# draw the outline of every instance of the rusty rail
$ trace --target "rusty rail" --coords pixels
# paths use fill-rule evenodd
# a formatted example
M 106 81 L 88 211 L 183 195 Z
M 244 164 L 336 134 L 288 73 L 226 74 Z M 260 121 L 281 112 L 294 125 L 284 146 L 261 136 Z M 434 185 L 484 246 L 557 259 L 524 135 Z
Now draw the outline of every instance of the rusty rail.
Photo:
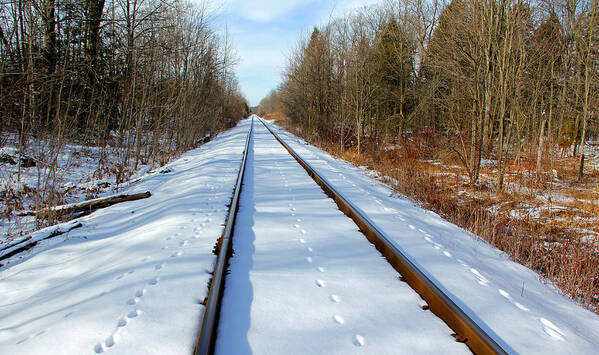
M 224 290 L 226 275 L 228 264 L 228 260 L 232 253 L 232 236 L 236 213 L 238 208 L 239 197 L 241 192 L 243 179 L 250 142 L 253 129 L 253 117 L 251 126 L 246 139 L 242 162 L 240 168 L 233 196 L 229 208 L 228 215 L 223 233 L 221 246 L 218 254 L 214 272 L 206 302 L 200 330 L 194 350 L 194 355 L 205 355 L 213 353 L 216 339 L 221 302 Z
M 428 303 L 429 309 L 446 323 L 456 334 L 456 338 L 464 342 L 476 354 L 501 354 L 516 353 L 504 341 L 479 319 L 474 314 L 471 310 L 448 291 L 399 246 L 392 242 L 385 232 L 378 228 L 368 216 L 360 209 L 349 201 L 342 193 L 338 191 L 306 161 L 302 158 L 269 127 L 261 118 L 260 121 L 277 140 L 298 162 L 324 191 L 329 196 L 334 200 L 341 210 L 357 224 L 365 236 L 400 274 L 407 283 Z

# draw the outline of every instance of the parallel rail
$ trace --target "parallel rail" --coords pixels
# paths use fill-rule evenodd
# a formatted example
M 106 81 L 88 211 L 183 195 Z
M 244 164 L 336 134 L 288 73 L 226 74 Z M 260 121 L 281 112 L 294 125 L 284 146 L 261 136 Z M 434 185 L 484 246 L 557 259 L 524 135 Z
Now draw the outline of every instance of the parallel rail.
M 341 210 L 356 223 L 367 238 L 398 272 L 402 275 L 404 279 L 428 304 L 430 310 L 449 325 L 454 331 L 459 339 L 465 342 L 475 354 L 505 354 L 516 353 L 479 319 L 473 320 L 473 313 L 446 290 L 414 260 L 403 250 L 392 242 L 385 232 L 378 228 L 368 216 L 360 209 L 349 201 L 342 193 L 338 191 L 306 161 L 302 158 L 267 125 L 261 118 L 260 121 L 276 139 L 298 162 L 324 191 L 329 196 L 334 200 Z
M 229 258 L 232 253 L 232 236 L 235 219 L 238 208 L 239 197 L 241 192 L 246 163 L 251 137 L 253 130 L 253 119 L 246 139 L 243 157 L 234 192 L 229 208 L 228 216 L 222 236 L 222 241 L 218 255 L 205 307 L 200 330 L 194 350 L 194 354 L 199 355 L 207 355 L 213 353 L 216 339 L 219 316 Z

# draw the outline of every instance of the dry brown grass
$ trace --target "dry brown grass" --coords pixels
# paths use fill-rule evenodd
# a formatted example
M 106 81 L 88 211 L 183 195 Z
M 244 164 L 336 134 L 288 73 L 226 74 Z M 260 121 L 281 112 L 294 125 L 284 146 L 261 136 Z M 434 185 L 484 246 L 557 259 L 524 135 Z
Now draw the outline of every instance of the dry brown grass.
M 274 120 L 277 125 L 286 125 L 286 126 L 291 124 L 290 120 L 281 112 L 280 111 L 276 111 L 274 112 L 263 115 L 265 116 L 262 117 L 268 120 Z
M 442 148 L 443 144 L 429 145 L 413 142 L 405 149 L 386 151 L 372 149 L 359 153 L 354 149 L 340 151 L 338 145 L 311 141 L 316 145 L 336 156 L 360 166 L 365 166 L 378 172 L 384 181 L 400 193 L 421 202 L 424 208 L 434 211 L 453 223 L 479 236 L 506 253 L 515 261 L 531 268 L 583 305 L 598 313 L 599 307 L 599 245 L 583 241 L 580 237 L 594 233 L 599 238 L 599 213 L 597 203 L 599 177 L 591 173 L 582 183 L 577 180 L 575 159 L 564 159 L 551 162 L 554 169 L 558 170 L 558 180 L 554 179 L 551 170 L 538 179 L 535 173 L 536 166 L 533 158 L 508 162 L 505 186 L 512 186 L 504 191 L 497 191 L 495 184 L 496 173 L 493 166 L 482 168 L 480 182 L 474 186 L 469 185 L 468 179 L 457 158 Z M 539 200 L 537 196 L 570 195 L 575 201 Z M 277 122 L 296 134 L 301 133 L 290 122 L 282 119 Z M 419 150 L 421 146 L 426 146 L 427 151 Z

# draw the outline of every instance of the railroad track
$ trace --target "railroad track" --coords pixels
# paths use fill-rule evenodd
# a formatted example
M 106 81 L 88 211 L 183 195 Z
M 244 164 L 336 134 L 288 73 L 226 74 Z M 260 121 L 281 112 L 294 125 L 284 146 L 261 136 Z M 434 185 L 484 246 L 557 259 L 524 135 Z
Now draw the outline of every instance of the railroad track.
M 291 146 L 285 142 L 262 120 L 258 119 L 261 123 L 300 165 L 305 169 L 308 174 L 337 205 L 342 212 L 353 220 L 363 234 L 376 248 L 399 274 L 403 280 L 427 302 L 426 308 L 442 319 L 453 331 L 456 341 L 463 342 L 476 354 L 507 354 L 510 348 L 483 323 L 475 317 L 474 313 L 447 291 L 414 260 L 398 246 L 391 242 L 389 237 L 361 210 L 338 191 L 305 160 L 297 154 Z M 254 119 L 248 133 L 242 162 L 222 239 L 222 242 L 209 292 L 201 327 L 194 354 L 210 354 L 214 352 L 217 333 L 219 312 L 227 270 L 228 260 L 232 253 L 232 234 L 241 191 L 249 147 L 253 133 Z
M 228 215 L 223 233 L 213 275 L 205 305 L 205 310 L 203 316 L 200 330 L 194 351 L 194 354 L 210 354 L 214 352 L 214 348 L 217 332 L 219 314 L 228 264 L 228 260 L 232 253 L 232 241 L 231 241 L 239 199 L 241 192 L 247 159 L 249 145 L 253 131 L 254 119 L 248 132 L 243 153 L 243 157 L 230 206 Z

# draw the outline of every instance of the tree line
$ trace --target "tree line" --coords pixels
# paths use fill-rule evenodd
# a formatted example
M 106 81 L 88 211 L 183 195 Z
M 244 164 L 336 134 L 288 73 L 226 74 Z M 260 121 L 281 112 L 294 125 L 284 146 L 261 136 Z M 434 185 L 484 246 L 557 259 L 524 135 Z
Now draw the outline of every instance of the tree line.
M 236 61 L 226 35 L 219 34 L 212 24 L 209 3 L 193 5 L 182 0 L 1 0 L 0 8 L 0 133 L 18 132 L 20 150 L 25 149 L 32 136 L 45 143 L 44 160 L 52 162 L 66 142 L 76 141 L 102 145 L 111 137 L 124 151 L 119 157 L 121 169 L 136 168 L 141 159 L 160 159 L 169 153 L 190 148 L 204 135 L 232 126 L 249 111 L 238 89 L 237 80 L 233 72 Z
M 310 36 L 302 39 L 289 57 L 281 86 L 262 101 L 260 106 L 263 111 L 280 110 L 302 127 L 304 134 L 338 144 L 341 150 L 351 147 L 358 150 L 391 142 L 403 144 L 416 134 L 428 134 L 441 137 L 465 168 L 473 185 L 479 180 L 482 159 L 494 159 L 497 163 L 496 186 L 502 190 L 508 154 L 517 163 L 526 158 L 536 163 L 536 174 L 543 175 L 542 158 L 567 151 L 578 157 L 579 177 L 584 173 L 585 141 L 599 134 L 597 115 L 599 76 L 598 54 L 599 26 L 596 0 L 452 0 L 446 3 L 441 0 L 395 0 L 380 6 L 364 8 L 314 29 Z

